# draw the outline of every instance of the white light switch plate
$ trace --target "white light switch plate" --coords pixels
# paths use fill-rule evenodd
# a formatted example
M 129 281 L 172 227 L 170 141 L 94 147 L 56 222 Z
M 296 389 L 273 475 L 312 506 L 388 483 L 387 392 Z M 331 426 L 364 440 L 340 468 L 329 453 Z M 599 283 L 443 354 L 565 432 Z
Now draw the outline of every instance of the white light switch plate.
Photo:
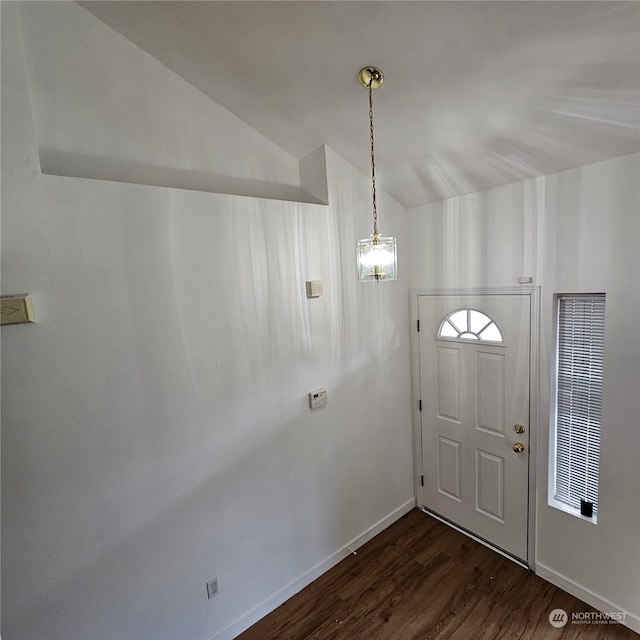
M 306 281 L 306 290 L 307 298 L 314 298 L 321 297 L 323 293 L 322 281 L 318 280 L 314 281 Z

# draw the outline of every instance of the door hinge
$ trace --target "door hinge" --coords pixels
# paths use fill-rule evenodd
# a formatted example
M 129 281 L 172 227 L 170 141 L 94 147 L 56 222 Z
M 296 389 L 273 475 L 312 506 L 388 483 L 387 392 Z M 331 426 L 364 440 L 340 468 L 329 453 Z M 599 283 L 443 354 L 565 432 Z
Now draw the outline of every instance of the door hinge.
M 421 486 L 424 486 L 424 477 L 425 476 L 421 475 Z
M 422 402 L 420 398 L 419 403 L 419 411 L 422 412 Z
M 420 329 L 420 321 L 418 318 L 417 323 L 417 330 L 419 333 Z

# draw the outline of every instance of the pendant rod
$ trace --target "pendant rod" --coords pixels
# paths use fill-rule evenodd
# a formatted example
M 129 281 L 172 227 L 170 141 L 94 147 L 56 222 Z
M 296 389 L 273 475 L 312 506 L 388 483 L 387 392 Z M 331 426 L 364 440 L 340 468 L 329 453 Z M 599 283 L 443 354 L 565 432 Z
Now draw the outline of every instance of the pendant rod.
M 369 107 L 369 125 L 370 143 L 371 165 L 372 193 L 373 221 L 373 243 L 377 245 L 379 236 L 377 206 L 377 193 L 376 189 L 375 160 L 374 126 L 373 115 L 373 90 L 379 88 L 384 83 L 384 76 L 381 70 L 376 67 L 364 67 L 359 74 L 359 82 L 368 89 Z
M 369 112 L 370 134 L 371 162 L 372 192 L 373 216 L 373 233 L 374 243 L 376 243 L 379 236 L 377 209 L 375 163 L 374 127 L 373 118 L 373 96 L 372 81 L 370 81 L 368 85 L 369 101 Z

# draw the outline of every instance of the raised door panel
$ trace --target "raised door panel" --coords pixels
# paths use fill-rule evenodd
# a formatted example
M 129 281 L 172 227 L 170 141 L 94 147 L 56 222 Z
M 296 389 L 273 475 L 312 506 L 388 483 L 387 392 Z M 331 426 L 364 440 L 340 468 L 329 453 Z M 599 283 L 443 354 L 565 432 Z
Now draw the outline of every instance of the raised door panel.
M 439 435 L 438 442 L 438 491 L 443 494 L 459 502 L 461 501 L 461 443 Z
M 459 348 L 437 347 L 437 373 L 436 377 L 437 395 L 437 418 L 460 423 L 460 393 L 461 371 L 461 351 Z
M 504 458 L 482 450 L 476 450 L 476 510 L 483 515 L 504 523 Z
M 476 428 L 490 434 L 500 437 L 504 437 L 504 412 L 505 372 L 505 355 L 476 351 L 476 358 L 475 375 L 476 401 Z

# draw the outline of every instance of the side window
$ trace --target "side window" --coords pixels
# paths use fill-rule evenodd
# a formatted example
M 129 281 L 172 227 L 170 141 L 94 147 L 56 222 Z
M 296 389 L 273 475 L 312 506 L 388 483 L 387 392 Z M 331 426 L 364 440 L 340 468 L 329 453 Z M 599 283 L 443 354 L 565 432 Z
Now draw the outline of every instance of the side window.
M 605 294 L 586 295 L 558 295 L 556 299 L 557 312 L 556 326 L 555 418 L 552 422 L 552 457 L 550 468 L 550 505 L 597 520 L 598 501 L 601 413 L 603 382 Z
M 441 338 L 498 343 L 502 343 L 503 339 L 502 334 L 496 323 L 492 319 L 482 312 L 471 308 L 463 308 L 452 312 L 441 322 L 438 332 L 437 337 Z

